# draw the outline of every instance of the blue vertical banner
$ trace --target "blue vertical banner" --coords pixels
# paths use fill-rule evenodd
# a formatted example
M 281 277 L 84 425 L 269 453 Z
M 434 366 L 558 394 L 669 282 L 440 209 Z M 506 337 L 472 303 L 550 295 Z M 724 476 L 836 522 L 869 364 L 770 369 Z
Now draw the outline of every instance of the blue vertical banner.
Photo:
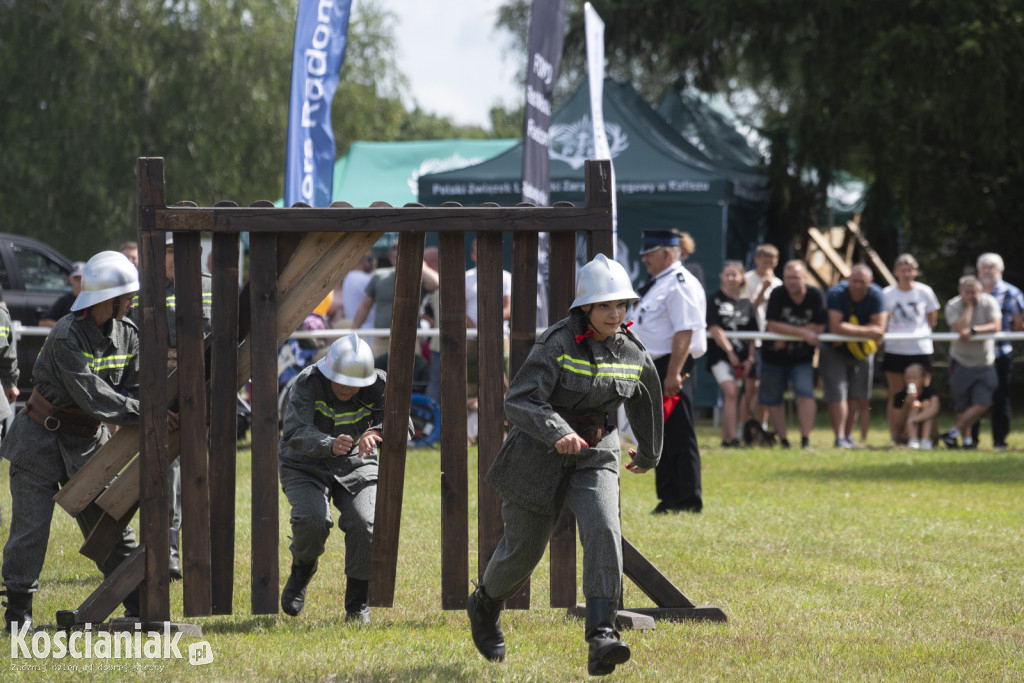
M 522 200 L 540 206 L 549 206 L 550 171 L 549 166 L 549 125 L 552 112 L 552 98 L 559 71 L 565 33 L 566 15 L 564 0 L 533 0 L 528 41 L 528 56 L 524 129 Z
M 287 144 L 284 198 L 285 207 L 300 202 L 317 207 L 329 206 L 332 198 L 335 145 L 330 112 L 331 102 L 337 87 L 347 39 L 351 0 L 300 0 L 297 17 L 293 57 Z

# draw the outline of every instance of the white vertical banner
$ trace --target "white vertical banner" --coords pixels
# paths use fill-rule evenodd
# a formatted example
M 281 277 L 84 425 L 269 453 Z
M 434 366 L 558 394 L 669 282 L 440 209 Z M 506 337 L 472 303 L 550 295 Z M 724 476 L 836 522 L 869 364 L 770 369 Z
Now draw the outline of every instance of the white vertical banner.
M 584 4 L 586 44 L 590 97 L 595 159 L 608 159 L 611 166 L 613 260 L 617 254 L 617 205 L 614 167 L 606 134 L 603 115 L 603 85 L 605 70 L 604 32 L 605 24 L 589 2 Z

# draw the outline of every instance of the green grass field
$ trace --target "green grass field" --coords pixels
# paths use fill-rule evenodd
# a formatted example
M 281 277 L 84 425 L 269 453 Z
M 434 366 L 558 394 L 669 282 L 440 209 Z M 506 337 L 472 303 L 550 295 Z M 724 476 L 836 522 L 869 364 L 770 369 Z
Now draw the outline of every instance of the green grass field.
M 872 436 L 879 446 L 863 450 L 721 450 L 718 429 L 702 423 L 704 514 L 654 516 L 654 475 L 623 474 L 623 533 L 696 604 L 722 607 L 729 617 L 728 624 L 659 622 L 655 630 L 623 633 L 634 657 L 612 675 L 621 679 L 651 681 L 822 680 L 999 681 L 1024 679 L 1024 437 L 1011 434 L 1011 451 L 886 450 L 880 421 Z M 343 537 L 333 534 L 301 616 L 249 616 L 249 470 L 247 449 L 239 452 L 235 616 L 188 620 L 201 626 L 216 658 L 212 664 L 194 668 L 185 660 L 37 660 L 30 663 L 47 670 L 26 673 L 11 670 L 25 660 L 9 660 L 0 674 L 1 679 L 212 680 L 481 680 L 558 681 L 587 679 L 583 624 L 548 606 L 547 559 L 533 576 L 533 610 L 504 614 L 508 656 L 503 664 L 486 663 L 474 650 L 464 612 L 440 610 L 440 470 L 437 450 L 409 451 L 395 608 L 372 610 L 373 625 L 360 628 L 344 623 Z M 101 580 L 97 569 L 77 553 L 82 538 L 73 520 L 58 508 L 35 610 L 38 623 L 52 623 L 56 610 L 76 607 Z M 288 572 L 288 509 L 280 496 L 282 583 Z M 4 540 L 11 516 L 6 463 L 0 469 Z M 625 606 L 652 606 L 651 602 L 627 580 Z M 173 584 L 172 617 L 181 621 L 181 583 Z M 820 415 L 815 444 L 831 444 L 831 435 Z M 476 575 L 475 538 L 471 538 L 471 577 Z M 475 509 L 471 507 L 471 533 L 475 534 Z M 157 667 L 140 672 L 136 663 Z

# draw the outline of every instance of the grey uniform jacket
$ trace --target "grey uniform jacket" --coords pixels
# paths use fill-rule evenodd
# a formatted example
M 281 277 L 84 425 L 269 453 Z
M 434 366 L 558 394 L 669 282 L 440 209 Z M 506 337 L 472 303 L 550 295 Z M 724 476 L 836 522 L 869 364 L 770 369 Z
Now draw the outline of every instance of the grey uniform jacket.
M 101 330 L 89 315 L 77 319 L 70 313 L 59 320 L 46 339 L 34 366 L 33 374 L 36 391 L 57 408 L 79 408 L 101 422 L 119 425 L 136 425 L 139 421 L 139 343 L 137 327 L 129 321 L 109 320 Z M 83 436 L 48 430 L 36 422 L 22 409 L 15 418 L 10 432 L 0 445 L 0 456 L 17 466 L 53 481 L 63 482 L 75 473 L 109 438 L 109 430 L 102 424 L 94 436 Z
M 554 448 L 555 441 L 574 431 L 554 409 L 566 409 L 578 413 L 612 412 L 622 404 L 638 444 L 635 462 L 639 467 L 652 468 L 659 462 L 663 438 L 663 418 L 660 381 L 652 359 L 634 335 L 623 330 L 602 343 L 588 337 L 577 344 L 576 335 L 584 333 L 587 325 L 581 314 L 573 313 L 544 332 L 535 344 L 526 361 L 513 380 L 505 401 L 505 410 L 512 427 L 485 479 L 506 499 L 542 514 L 556 513 L 561 509 L 564 490 L 573 469 L 604 468 L 618 473 L 620 456 L 618 431 L 613 430 L 575 456 L 561 455 Z
M 301 470 L 325 480 L 334 478 L 347 490 L 355 493 L 363 484 L 377 481 L 378 463 L 376 454 L 359 458 L 358 438 L 368 429 L 382 430 L 386 374 L 383 370 L 376 370 L 376 382 L 362 388 L 349 401 L 341 401 L 332 391 L 331 382 L 314 364 L 304 369 L 297 377 L 292 389 L 285 415 L 279 453 L 282 466 Z M 341 434 L 352 436 L 357 442 L 348 454 L 338 456 L 331 454 L 334 439 Z
M 173 280 L 167 279 L 166 283 L 165 296 L 165 311 L 167 319 L 168 341 L 169 348 L 176 348 L 177 344 L 176 325 L 176 305 L 175 284 Z M 201 273 L 202 303 L 203 330 L 204 338 L 212 332 L 212 278 L 209 274 Z M 141 313 L 139 295 L 135 294 L 134 305 L 129 314 L 132 320 L 137 325 L 139 321 L 138 317 Z
M 16 386 L 20 376 L 14 347 L 11 345 L 12 333 L 12 322 L 8 309 L 0 304 L 0 384 L 5 390 Z M 11 407 L 5 398 L 0 397 L 0 422 L 7 420 L 12 413 Z

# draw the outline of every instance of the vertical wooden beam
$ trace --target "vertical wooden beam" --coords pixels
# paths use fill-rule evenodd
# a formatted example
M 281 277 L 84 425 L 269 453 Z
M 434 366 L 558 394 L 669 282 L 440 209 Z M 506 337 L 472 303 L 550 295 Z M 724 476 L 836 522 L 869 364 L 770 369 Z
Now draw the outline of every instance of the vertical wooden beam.
M 252 413 L 252 585 L 251 608 L 253 614 L 273 614 L 278 612 L 279 570 L 278 549 L 279 529 L 278 506 L 278 456 L 279 434 L 277 402 L 277 320 L 276 235 L 272 233 L 252 233 L 250 244 L 251 323 Z
M 386 387 L 385 412 L 380 458 L 378 490 L 376 503 L 369 598 L 371 606 L 386 607 L 393 606 L 400 525 L 411 398 L 411 391 L 422 275 L 422 265 L 425 236 L 424 232 L 407 232 L 400 236 L 392 319 L 388 366 L 389 380 Z
M 513 378 L 525 361 L 536 339 L 538 282 L 537 278 L 538 262 L 538 234 L 534 232 L 514 232 L 513 237 L 513 293 L 512 302 L 509 377 Z
M 236 403 L 225 399 L 237 392 L 236 379 L 239 318 L 238 273 L 239 242 L 237 234 L 215 233 L 213 237 L 213 259 L 212 288 L 213 300 L 210 354 L 210 397 L 217 397 L 210 404 L 210 481 L 211 605 L 213 614 L 231 614 L 233 610 L 233 593 L 234 573 L 237 412 Z
M 576 604 L 576 548 L 575 517 L 566 505 L 556 525 L 550 544 L 550 579 L 552 607 L 568 607 Z M 567 316 L 575 293 L 575 233 L 551 233 L 549 322 L 553 323 Z
M 168 497 L 167 352 L 167 326 L 165 306 L 164 247 L 163 233 L 153 231 L 155 220 L 154 209 L 165 206 L 164 168 L 162 158 L 140 158 L 137 163 L 138 187 L 138 234 L 142 280 L 141 303 L 141 345 L 140 386 L 146 389 L 140 392 L 141 459 L 140 476 L 140 535 L 145 547 L 145 579 L 141 592 L 141 617 L 148 622 L 168 621 L 170 617 L 168 563 L 169 559 L 168 538 L 169 522 Z
M 504 377 L 503 284 L 502 234 L 498 232 L 480 232 L 477 239 L 478 296 L 477 315 L 478 319 L 479 379 L 478 417 L 479 422 L 478 457 L 478 550 L 481 575 L 503 534 L 500 494 L 483 480 L 504 440 L 504 413 L 503 402 L 505 391 Z
M 514 232 L 513 237 L 513 285 L 509 366 L 509 379 L 514 378 L 528 356 L 536 339 L 537 320 L 538 268 L 538 234 L 534 232 Z M 530 581 L 527 581 L 521 589 L 506 601 L 506 609 L 530 609 Z M 479 490 L 482 498 L 485 491 L 498 495 L 488 484 L 481 482 Z M 486 565 L 484 551 L 481 546 L 480 552 L 481 572 Z M 495 546 L 491 546 L 486 556 L 488 562 Z
M 465 232 L 439 234 L 440 306 L 439 312 L 441 377 L 441 450 L 440 463 L 442 546 L 442 609 L 464 609 L 469 584 L 468 523 L 467 370 L 466 273 Z
M 183 604 L 185 617 L 206 616 L 212 613 L 210 580 L 211 570 L 209 471 L 206 448 L 207 444 L 206 382 L 204 351 L 201 264 L 202 249 L 198 232 L 176 234 L 174 274 L 176 307 L 176 335 L 178 355 L 179 410 L 181 428 L 180 448 L 182 497 L 182 567 L 184 576 Z

